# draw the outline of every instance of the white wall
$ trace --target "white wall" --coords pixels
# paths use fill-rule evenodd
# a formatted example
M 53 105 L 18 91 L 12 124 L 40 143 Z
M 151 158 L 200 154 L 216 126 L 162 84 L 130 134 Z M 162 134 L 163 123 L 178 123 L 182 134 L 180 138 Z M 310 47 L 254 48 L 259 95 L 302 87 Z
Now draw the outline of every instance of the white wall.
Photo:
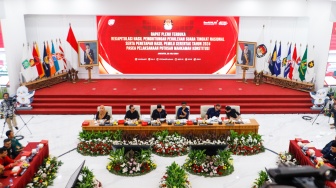
M 20 67 L 22 43 L 38 41 L 41 46 L 42 41 L 57 38 L 63 39 L 63 45 L 66 49 L 66 55 L 71 54 L 71 59 L 78 58 L 70 52 L 70 48 L 65 41 L 70 21 L 76 36 L 77 40 L 96 39 L 95 15 L 191 15 L 210 16 L 241 16 L 239 40 L 262 42 L 267 45 L 269 51 L 273 50 L 275 40 L 282 40 L 282 53 L 287 54 L 287 41 L 295 42 L 304 45 L 315 46 L 314 53 L 319 55 L 315 59 L 317 78 L 316 84 L 318 88 L 323 86 L 324 72 L 328 56 L 328 51 L 330 40 L 332 24 L 330 20 L 332 18 L 331 9 L 335 7 L 335 3 L 328 0 L 283 0 L 279 1 L 267 0 L 208 0 L 210 1 L 196 0 L 116 0 L 112 1 L 108 0 L 73 0 L 69 1 L 65 0 L 32 0 L 28 1 L 22 0 L 3 0 L 6 14 L 6 18 L 2 20 L 3 24 L 4 36 L 11 85 L 10 92 L 14 92 L 18 85 L 18 72 Z M 256 68 L 261 71 L 264 66 L 263 59 L 259 59 Z M 203 75 L 188 75 L 180 77 L 186 78 L 195 77 L 199 78 Z M 80 77 L 86 77 L 86 71 L 80 70 Z M 96 68 L 93 72 L 95 73 L 94 78 L 100 77 Z M 238 71 L 238 75 L 229 78 L 242 78 Z M 131 75 L 127 78 L 134 78 L 139 77 L 138 75 Z M 252 77 L 252 69 L 247 77 Z M 172 78 L 178 78 L 175 74 Z M 149 75 L 146 77 L 153 77 L 153 75 Z M 206 74 L 205 77 L 210 78 Z M 262 25 L 265 25 L 264 30 Z M 86 32 L 83 31 L 88 28 Z

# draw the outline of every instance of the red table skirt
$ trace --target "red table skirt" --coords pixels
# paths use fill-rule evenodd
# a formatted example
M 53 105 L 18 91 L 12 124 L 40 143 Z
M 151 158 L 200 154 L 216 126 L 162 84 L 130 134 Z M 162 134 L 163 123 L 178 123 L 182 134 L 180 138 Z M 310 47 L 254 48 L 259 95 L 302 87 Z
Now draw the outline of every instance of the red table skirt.
M 311 166 L 315 168 L 315 164 L 311 162 L 310 158 L 303 153 L 301 149 L 298 145 L 296 141 L 294 140 L 290 140 L 289 149 L 289 153 L 293 154 L 293 155 L 297 160 L 300 164 L 301 165 L 307 165 Z M 318 157 L 322 157 L 323 155 L 320 150 L 319 150 L 314 147 L 309 147 L 309 149 L 313 149 L 315 152 L 315 156 Z M 326 184 L 326 186 L 332 188 L 336 188 L 336 184 L 333 182 L 327 181 Z M 305 140 L 303 140 L 302 143 L 309 143 L 309 141 Z M 331 165 L 326 164 L 326 165 L 331 166 Z
M 44 147 L 40 149 L 38 153 L 36 154 L 31 162 L 29 167 L 23 175 L 16 178 L 14 178 L 11 174 L 10 176 L 11 170 L 5 170 L 4 175 L 9 177 L 5 179 L 0 179 L 0 183 L 1 182 L 3 186 L 9 185 L 9 181 L 11 177 L 13 181 L 13 186 L 10 187 L 13 188 L 25 188 L 27 184 L 31 181 L 34 176 L 34 175 L 38 170 L 39 166 L 41 166 L 45 158 L 49 157 L 49 149 L 48 145 L 45 145 Z M 37 147 L 37 145 L 41 142 L 31 142 L 22 150 L 25 151 L 30 151 L 35 148 Z M 16 158 L 15 160 L 19 160 L 21 157 L 21 152 Z

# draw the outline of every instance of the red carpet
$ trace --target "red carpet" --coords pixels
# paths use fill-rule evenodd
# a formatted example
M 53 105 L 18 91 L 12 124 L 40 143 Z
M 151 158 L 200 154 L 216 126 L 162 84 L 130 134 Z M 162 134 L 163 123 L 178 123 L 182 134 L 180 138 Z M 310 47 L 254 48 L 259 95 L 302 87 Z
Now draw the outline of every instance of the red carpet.
M 196 114 L 200 113 L 200 105 L 206 105 L 219 103 L 223 105 L 240 105 L 242 113 L 254 114 L 259 113 L 317 113 L 309 109 L 312 105 L 310 98 L 309 93 L 297 91 L 267 84 L 257 86 L 251 82 L 247 84 L 233 80 L 160 80 L 144 79 L 140 80 L 129 79 L 125 80 L 98 80 L 92 83 L 85 83 L 82 80 L 77 83 L 63 83 L 55 85 L 50 88 L 41 89 L 36 91 L 34 101 L 32 104 L 34 110 L 28 111 L 19 111 L 23 114 L 92 114 L 96 111 L 96 107 L 101 104 L 108 105 L 113 107 L 113 114 L 124 114 L 126 105 L 132 104 L 141 105 L 141 114 L 149 114 L 149 105 L 161 103 L 166 106 L 166 109 L 169 114 L 175 114 L 175 105 L 180 105 L 180 101 L 186 101 L 191 107 L 191 114 Z

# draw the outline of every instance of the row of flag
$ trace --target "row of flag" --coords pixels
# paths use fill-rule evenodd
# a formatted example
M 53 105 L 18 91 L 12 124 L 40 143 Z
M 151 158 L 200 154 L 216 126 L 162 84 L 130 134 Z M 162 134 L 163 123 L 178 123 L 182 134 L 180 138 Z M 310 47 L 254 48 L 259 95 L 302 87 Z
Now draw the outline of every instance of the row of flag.
M 64 54 L 64 50 L 62 46 L 62 43 L 60 39 L 56 39 L 56 43 L 52 39 L 50 45 L 48 41 L 43 42 L 43 53 L 41 57 L 39 48 L 37 42 L 34 42 L 32 46 L 28 45 L 23 45 L 23 51 L 21 67 L 21 73 L 22 77 L 21 82 L 27 82 L 32 81 L 36 79 L 46 77 L 46 78 L 51 77 L 60 72 L 67 71 L 72 68 L 71 62 L 66 59 Z M 78 53 L 77 42 L 70 25 L 67 40 L 73 49 Z
M 275 43 L 274 49 L 271 56 L 269 54 L 268 65 L 269 70 L 272 75 L 276 75 L 278 77 L 279 75 L 292 80 L 296 80 L 300 79 L 302 81 L 312 81 L 313 78 L 314 80 L 314 61 L 312 60 L 308 62 L 307 59 L 308 44 L 306 47 L 303 55 L 301 60 L 300 54 L 299 56 L 298 54 L 296 44 L 294 44 L 294 48 L 292 52 L 292 44 L 289 45 L 287 55 L 282 60 L 281 57 L 281 41 L 278 50 L 277 49 L 277 43 Z M 309 79 L 308 76 L 307 71 L 309 74 Z

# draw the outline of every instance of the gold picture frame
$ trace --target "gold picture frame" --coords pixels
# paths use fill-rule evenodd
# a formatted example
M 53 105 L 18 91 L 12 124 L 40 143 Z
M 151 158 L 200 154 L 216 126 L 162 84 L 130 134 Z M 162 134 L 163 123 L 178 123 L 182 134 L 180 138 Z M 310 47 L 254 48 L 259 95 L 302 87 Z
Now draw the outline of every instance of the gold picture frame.
M 94 66 L 98 66 L 98 46 L 97 41 L 93 40 L 89 40 L 91 41 L 78 41 L 78 58 L 79 66 L 81 67 Z
M 257 43 L 255 42 L 242 41 L 238 41 L 237 50 L 237 58 L 235 64 L 237 66 L 245 67 L 249 68 L 253 68 L 255 67 L 256 55 L 256 49 Z

